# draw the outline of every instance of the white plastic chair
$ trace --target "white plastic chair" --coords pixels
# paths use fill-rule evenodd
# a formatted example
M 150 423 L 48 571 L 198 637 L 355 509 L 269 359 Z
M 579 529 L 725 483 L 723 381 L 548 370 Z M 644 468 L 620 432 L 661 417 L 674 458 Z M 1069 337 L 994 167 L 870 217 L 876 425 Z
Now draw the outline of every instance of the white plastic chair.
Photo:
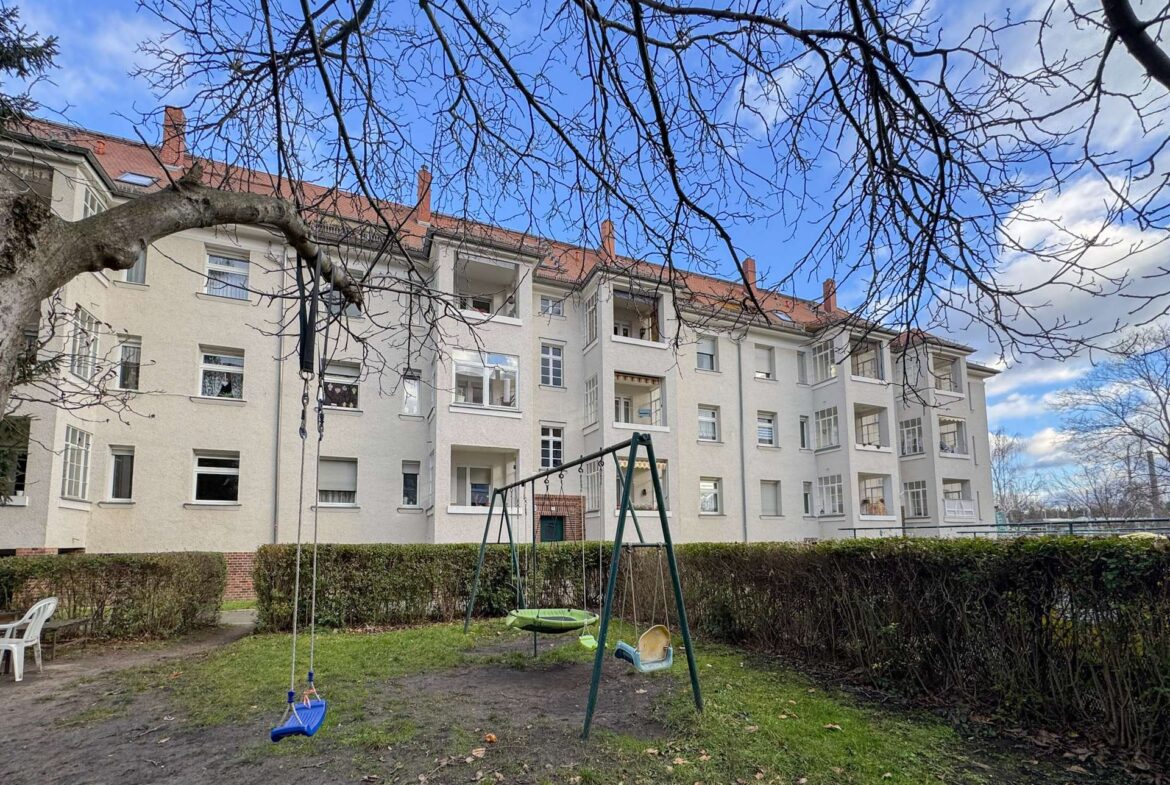
M 13 623 L 0 625 L 0 632 L 4 633 L 0 640 L 0 663 L 5 653 L 11 656 L 15 681 L 19 683 L 23 678 L 25 649 L 32 648 L 38 671 L 42 671 L 42 657 L 40 639 L 42 627 L 55 611 L 58 604 L 58 598 L 50 597 L 34 604 L 21 620 Z

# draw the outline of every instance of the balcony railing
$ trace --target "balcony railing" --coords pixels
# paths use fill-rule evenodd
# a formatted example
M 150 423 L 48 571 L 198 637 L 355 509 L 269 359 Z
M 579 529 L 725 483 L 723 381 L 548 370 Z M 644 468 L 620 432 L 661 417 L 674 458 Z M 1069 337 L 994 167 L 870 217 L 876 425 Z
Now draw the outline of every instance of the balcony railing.
M 975 501 L 970 499 L 946 499 L 944 502 L 944 516 L 948 519 L 975 519 L 977 516 Z
M 953 393 L 960 393 L 961 389 L 957 381 L 951 375 L 936 375 L 934 378 L 934 387 L 936 390 Z

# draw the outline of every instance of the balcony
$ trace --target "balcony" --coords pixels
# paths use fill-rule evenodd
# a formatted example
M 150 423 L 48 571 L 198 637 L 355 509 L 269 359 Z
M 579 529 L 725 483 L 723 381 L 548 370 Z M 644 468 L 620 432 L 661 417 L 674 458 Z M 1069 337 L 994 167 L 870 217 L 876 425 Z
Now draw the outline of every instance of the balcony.
M 850 350 L 851 360 L 851 375 L 856 378 L 880 381 L 885 381 L 882 343 L 874 340 L 864 340 L 853 343 Z
M 887 411 L 885 408 L 857 404 L 854 408 L 854 421 L 855 445 L 858 449 L 877 450 L 890 450 L 890 440 Z
M 949 520 L 973 520 L 977 518 L 977 513 L 975 501 L 970 499 L 944 499 L 944 517 Z
M 657 511 L 658 507 L 654 493 L 649 461 L 643 458 L 635 460 L 634 473 L 630 496 L 632 508 L 637 512 L 648 511 Z M 618 457 L 618 471 L 615 483 L 615 501 L 620 502 L 622 489 L 629 460 Z M 668 492 L 667 460 L 657 460 L 658 470 L 667 511 L 669 514 L 670 504 Z
M 455 266 L 455 291 L 459 310 L 473 319 L 491 319 L 496 321 L 517 320 L 519 316 L 516 295 L 520 285 L 519 267 L 511 263 L 460 255 Z
M 613 336 L 618 339 L 627 339 L 662 344 L 659 322 L 660 298 L 655 295 L 637 293 L 614 289 L 613 294 Z
M 486 517 L 493 490 L 515 479 L 515 469 L 518 459 L 518 451 L 496 448 L 461 446 L 452 446 L 451 450 L 449 498 L 448 512 L 454 514 L 466 514 Z M 521 514 L 522 503 L 518 494 L 515 499 L 509 501 L 509 515 Z M 497 504 L 497 512 L 501 511 Z
M 864 519 L 892 519 L 896 517 L 891 507 L 892 493 L 892 483 L 890 475 L 859 473 L 858 480 L 859 518 Z
M 652 377 L 616 371 L 614 390 L 614 426 L 633 426 L 664 430 L 668 427 L 663 402 L 663 379 L 659 377 Z
M 934 355 L 931 358 L 931 365 L 930 369 L 933 382 L 933 386 L 936 391 L 953 394 L 962 394 L 960 360 Z
M 965 421 L 961 419 L 939 417 L 939 454 L 945 457 L 966 457 L 968 453 L 968 442 L 966 432 Z

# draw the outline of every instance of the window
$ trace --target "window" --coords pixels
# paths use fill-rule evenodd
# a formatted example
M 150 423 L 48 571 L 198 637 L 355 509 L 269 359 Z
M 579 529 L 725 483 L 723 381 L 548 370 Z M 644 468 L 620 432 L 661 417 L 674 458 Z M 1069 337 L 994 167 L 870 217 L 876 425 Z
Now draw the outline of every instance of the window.
M 116 178 L 118 182 L 124 183 L 141 187 L 148 187 L 154 185 L 158 178 L 148 175 L 131 171 L 128 171 L 123 173 Z
M 797 351 L 797 369 L 798 383 L 803 384 L 808 384 L 808 371 L 807 367 L 808 363 L 808 356 L 806 351 Z
M 328 362 L 326 366 L 323 381 L 323 404 L 328 407 L 355 409 L 359 408 L 359 387 L 360 365 L 355 363 L 337 362 Z
M 613 324 L 613 335 L 621 337 L 631 337 L 631 324 L 626 321 L 617 321 L 615 320 Z
M 240 460 L 238 452 L 196 452 L 194 501 L 211 504 L 234 504 L 239 502 L 239 486 Z
M 844 515 L 844 508 L 842 480 L 841 474 L 837 474 L 818 478 L 818 483 L 820 495 L 820 515 Z
M 541 347 L 540 383 L 545 386 L 563 387 L 563 348 L 558 345 L 543 343 Z
M 808 416 L 803 415 L 799 417 L 799 429 L 800 449 L 808 449 L 810 445 L 810 441 L 809 420 Z
M 821 449 L 838 446 L 839 442 L 838 417 L 836 406 L 814 412 L 814 418 L 816 430 L 816 448 Z
M 488 507 L 492 492 L 492 472 L 490 468 L 480 467 L 458 466 L 456 470 L 457 490 L 456 503 L 461 506 Z
M 900 454 L 904 456 L 923 454 L 924 450 L 922 423 L 921 417 L 904 420 L 899 424 L 899 434 Z
M 941 454 L 956 455 L 968 455 L 965 421 L 961 419 L 939 417 L 939 449 Z
M 205 293 L 209 295 L 241 300 L 249 299 L 248 290 L 249 264 L 247 260 L 218 255 L 209 253 L 208 257 Z
M 760 379 L 775 379 L 774 352 L 771 347 L 760 345 L 756 345 L 754 350 L 755 366 L 755 378 Z
M 201 380 L 200 395 L 206 397 L 242 399 L 244 372 L 244 352 L 239 350 L 201 347 Z
M 776 446 L 776 435 L 775 424 L 776 416 L 773 412 L 757 412 L 757 444 L 763 446 Z
M 86 187 L 83 194 L 83 200 L 82 219 L 88 218 L 97 214 L 106 208 L 102 199 L 94 189 Z
M 960 377 L 960 369 L 959 360 L 935 355 L 931 359 L 931 371 L 934 382 L 934 388 L 941 391 L 955 393 L 960 393 L 962 389 Z
M 920 480 L 904 483 L 904 488 L 907 511 L 907 517 L 916 518 L 923 518 L 928 517 L 928 497 L 926 481 Z
M 418 506 L 418 485 L 420 466 L 419 461 L 402 461 L 402 484 L 403 490 L 402 505 L 408 507 L 414 507 Z
M 886 478 L 881 476 L 863 476 L 859 478 L 860 515 L 885 516 L 889 514 L 886 499 Z
M 557 317 L 563 317 L 563 310 L 564 300 L 545 295 L 541 295 L 539 301 L 540 313 L 543 315 Z
M 586 345 L 590 344 L 597 340 L 598 334 L 598 295 L 596 291 L 587 299 L 584 313 L 585 323 Z
M 699 336 L 696 352 L 696 368 L 704 370 L 713 371 L 717 370 L 717 338 L 709 336 Z
M 585 424 L 590 425 L 598 422 L 599 413 L 598 410 L 598 377 L 595 375 L 586 380 L 585 386 L 584 401 Z
M 134 265 L 123 272 L 123 279 L 125 282 L 144 285 L 146 282 L 146 271 L 147 257 L 145 249 L 141 249 L 138 254 Z
M 9 497 L 20 497 L 25 495 L 26 487 L 31 418 L 26 416 L 0 419 L 0 505 L 4 504 Z
M 781 485 L 779 481 L 771 480 L 763 480 L 760 482 L 761 494 L 761 515 L 774 517 L 781 515 L 781 494 L 780 496 Z
M 133 481 L 135 457 L 134 447 L 115 447 L 110 447 L 111 455 L 111 478 L 110 499 L 116 501 L 129 501 L 133 499 Z
M 428 451 L 426 467 L 426 477 L 427 483 L 425 488 L 424 507 L 427 508 L 433 507 L 434 503 L 435 487 L 435 452 L 433 447 Z
M 75 313 L 70 362 L 70 371 L 75 375 L 87 380 L 92 379 L 96 371 L 98 351 L 98 322 L 96 318 L 84 309 L 78 306 Z
M 421 416 L 421 380 L 417 371 L 406 369 L 402 378 L 403 392 L 403 398 L 402 415 Z
M 633 403 L 631 398 L 626 396 L 615 396 L 614 402 L 615 410 L 615 422 L 624 423 L 633 423 Z
M 602 467 L 599 461 L 591 461 L 586 465 L 585 474 L 585 512 L 594 512 L 599 510 L 601 505 L 602 479 Z
M 61 496 L 65 498 L 83 500 L 87 499 L 92 435 L 69 425 L 65 430 L 65 444 Z
M 345 458 L 320 458 L 318 470 L 318 503 L 322 505 L 339 505 L 352 506 L 356 504 L 357 476 L 357 460 Z
M 834 353 L 832 341 L 828 340 L 817 344 L 813 347 L 812 354 L 814 370 L 814 381 L 819 382 L 837 377 L 837 366 L 834 360 Z
M 505 408 L 518 408 L 518 357 L 493 353 L 481 353 L 465 350 L 454 350 L 452 354 L 454 361 L 455 383 L 455 402 L 460 405 Z
M 803 515 L 810 516 L 814 515 L 813 488 L 813 482 L 802 482 L 802 497 Z
M 342 316 L 353 318 L 361 316 L 361 311 L 358 305 L 348 300 L 343 292 L 328 286 L 321 292 L 321 299 L 330 315 L 335 317 Z M 348 270 L 350 276 L 356 280 L 360 280 L 365 276 L 361 270 Z
M 884 380 L 883 347 L 879 341 L 871 340 L 866 340 L 855 343 L 851 350 L 851 375 L 859 377 L 880 380 Z
M 855 419 L 856 442 L 859 446 L 883 448 L 882 439 L 882 411 L 868 411 L 857 415 Z
M 563 429 L 559 427 L 541 426 L 541 469 L 554 468 L 560 466 L 563 461 Z
M 118 372 L 118 388 L 125 390 L 139 390 L 141 354 L 141 340 L 139 336 L 121 335 L 120 340 L 120 352 Z
M 703 406 L 698 406 L 698 438 L 702 441 L 719 441 L 719 411 L 717 407 Z
M 700 514 L 716 514 L 722 512 L 721 501 L 721 478 L 701 478 L 699 484 Z
M 463 310 L 477 312 L 483 314 L 491 314 L 493 309 L 493 303 L 491 298 L 485 296 L 473 295 L 460 295 L 460 308 Z

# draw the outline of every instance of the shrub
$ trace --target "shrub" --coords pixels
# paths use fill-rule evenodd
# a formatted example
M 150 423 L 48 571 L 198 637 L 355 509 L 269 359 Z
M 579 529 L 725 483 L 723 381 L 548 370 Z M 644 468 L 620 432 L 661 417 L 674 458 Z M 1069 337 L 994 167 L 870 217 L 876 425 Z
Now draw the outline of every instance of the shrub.
M 112 639 L 167 638 L 216 624 L 226 578 L 226 562 L 222 554 L 185 552 L 181 553 L 107 555 L 48 555 L 0 559 L 0 607 L 25 608 L 47 596 L 58 596 L 60 603 L 53 618 L 88 618 L 90 636 Z

